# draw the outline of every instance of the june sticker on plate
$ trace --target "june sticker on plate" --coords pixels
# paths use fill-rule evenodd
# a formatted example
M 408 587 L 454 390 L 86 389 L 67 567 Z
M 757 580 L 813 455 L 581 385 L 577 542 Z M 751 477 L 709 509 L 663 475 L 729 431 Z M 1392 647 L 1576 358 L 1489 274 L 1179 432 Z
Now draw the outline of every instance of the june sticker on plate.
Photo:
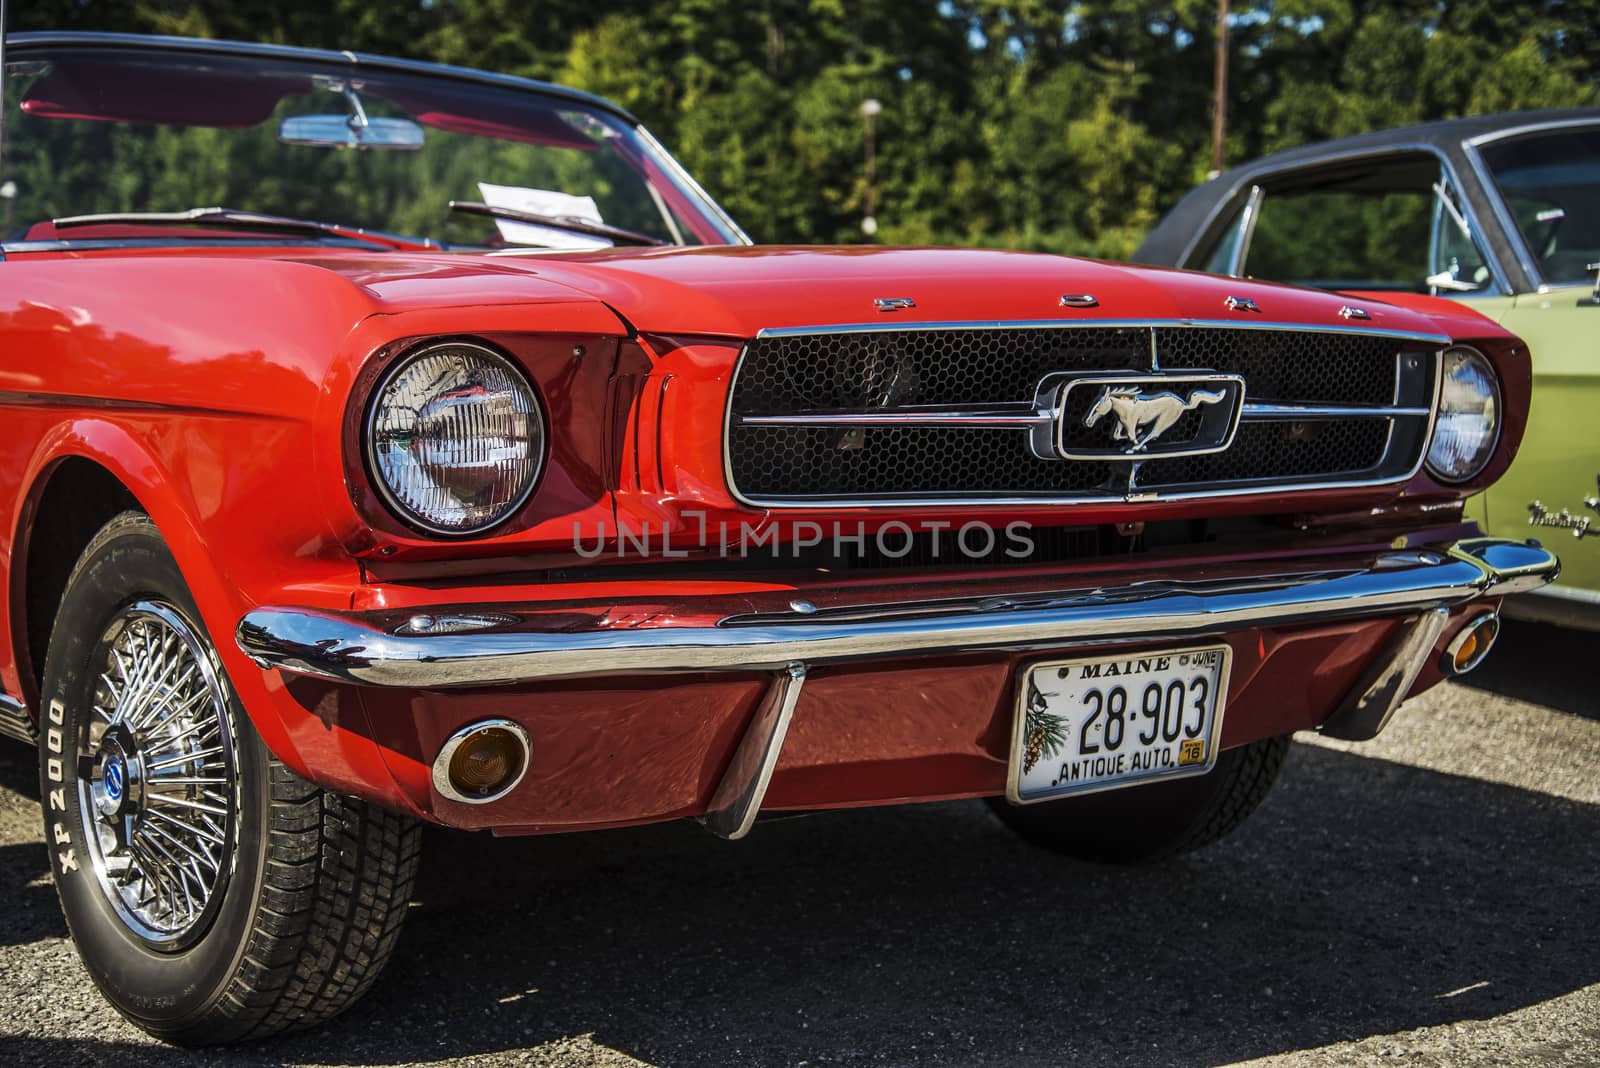
M 1209 772 L 1215 764 L 1229 669 L 1229 647 L 1220 645 L 1197 648 L 1124 653 L 1088 659 L 1053 661 L 1028 665 L 1024 670 L 1015 723 L 1008 787 L 1010 801 L 1023 803 Z

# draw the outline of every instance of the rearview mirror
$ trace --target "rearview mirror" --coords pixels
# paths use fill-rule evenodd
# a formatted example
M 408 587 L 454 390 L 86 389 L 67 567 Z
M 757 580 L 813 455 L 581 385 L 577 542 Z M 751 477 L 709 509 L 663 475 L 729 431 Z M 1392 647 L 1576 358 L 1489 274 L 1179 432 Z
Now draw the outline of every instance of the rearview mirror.
M 286 117 L 280 125 L 279 138 L 282 143 L 326 147 L 413 150 L 420 149 L 424 142 L 424 129 L 412 120 L 397 118 L 358 119 L 349 115 L 318 114 Z

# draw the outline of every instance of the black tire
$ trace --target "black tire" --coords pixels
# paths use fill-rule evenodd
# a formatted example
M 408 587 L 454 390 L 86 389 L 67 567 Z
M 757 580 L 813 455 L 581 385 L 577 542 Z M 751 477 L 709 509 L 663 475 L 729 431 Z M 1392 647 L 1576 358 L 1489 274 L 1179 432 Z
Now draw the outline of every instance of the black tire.
M 1127 865 L 1157 862 L 1210 845 L 1237 829 L 1263 802 L 1277 778 L 1289 746 L 1288 736 L 1260 740 L 1222 753 L 1210 774 L 1025 806 L 1014 806 L 1002 798 L 989 798 L 989 804 L 1001 821 L 1032 845 L 1081 860 Z
M 414 821 L 320 789 L 292 773 L 269 753 L 233 696 L 177 566 L 154 523 L 138 512 L 113 518 L 90 542 L 68 580 L 48 646 L 42 691 L 41 778 L 46 837 L 63 912 L 83 963 L 109 1003 L 149 1034 L 179 1044 L 206 1044 L 257 1038 L 322 1022 L 350 1006 L 368 989 L 393 951 L 415 878 L 421 831 Z M 141 657 L 171 667 L 155 698 L 139 696 Z M 157 655 L 152 634 L 172 639 Z

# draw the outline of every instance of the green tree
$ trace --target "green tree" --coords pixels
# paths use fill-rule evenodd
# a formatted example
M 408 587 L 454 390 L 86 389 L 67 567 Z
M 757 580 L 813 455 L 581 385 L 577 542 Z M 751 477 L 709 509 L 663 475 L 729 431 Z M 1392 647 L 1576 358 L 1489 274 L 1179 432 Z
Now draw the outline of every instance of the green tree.
M 12 8 L 13 27 L 118 30 L 232 38 L 396 54 L 558 81 L 608 96 L 637 114 L 759 241 L 860 242 L 865 198 L 863 100 L 878 99 L 876 194 L 879 241 L 982 244 L 1117 257 L 1130 253 L 1147 227 L 1205 173 L 1210 164 L 1211 80 L 1216 28 L 1214 0 L 593 0 L 392 0 L 326 0 L 316 5 L 247 0 L 34 0 Z M 1319 139 L 1468 113 L 1600 103 L 1600 0 L 1235 0 L 1231 22 L 1227 156 L 1233 161 Z M 168 173 L 221 182 L 215 162 L 179 156 L 176 146 Z

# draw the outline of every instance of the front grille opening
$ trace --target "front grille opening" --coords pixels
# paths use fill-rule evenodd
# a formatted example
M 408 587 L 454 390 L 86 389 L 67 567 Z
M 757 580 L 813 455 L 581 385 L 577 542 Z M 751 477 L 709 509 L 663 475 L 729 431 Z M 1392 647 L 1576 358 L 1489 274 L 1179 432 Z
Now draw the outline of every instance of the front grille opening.
M 728 480 L 737 495 L 749 503 L 792 506 L 838 502 L 957 502 L 1105 500 L 1152 492 L 1164 495 L 1396 481 L 1415 470 L 1426 442 L 1426 417 L 1352 416 L 1243 420 L 1229 449 L 1204 456 L 1136 460 L 1106 459 L 1062 460 L 1051 454 L 1054 428 L 918 425 L 916 412 L 1036 412 L 1042 381 L 1065 374 L 1211 371 L 1245 378 L 1244 404 L 1425 407 L 1431 402 L 1436 362 L 1422 342 L 1339 332 L 1150 324 L 1128 327 L 937 329 L 763 337 L 749 342 L 735 374 L 726 444 Z M 1065 449 L 1088 452 L 1113 446 L 1110 424 L 1082 425 L 1095 391 L 1070 390 L 1060 428 Z M 878 412 L 912 417 L 893 426 L 745 425 L 742 417 Z M 1196 437 L 1203 417 L 1197 408 L 1163 434 L 1163 444 L 1179 445 Z
M 1176 328 L 1160 327 L 1154 332 L 1163 370 L 1202 368 L 1241 374 L 1246 380 L 1246 401 L 1339 404 L 1393 404 L 1396 397 L 1396 358 L 1400 343 L 1393 339 L 1373 336 L 1283 331 Z
M 737 485 L 761 496 L 780 486 L 784 497 L 823 499 L 871 494 L 887 499 L 960 495 L 989 496 L 1000 487 L 1018 495 L 1059 496 L 1105 491 L 1111 486 L 1114 473 L 1127 465 L 1109 462 L 1066 463 L 1038 458 L 1029 448 L 1027 431 L 1007 428 L 895 427 L 857 428 L 738 426 L 731 429 L 729 444 Z
M 1141 464 L 1134 479 L 1140 488 L 1263 480 L 1276 481 L 1336 476 L 1358 477 L 1375 472 L 1386 454 L 1390 432 L 1387 420 L 1319 420 L 1249 423 L 1240 427 L 1231 448 L 1221 453 L 1151 461 Z
M 1152 366 L 1150 329 L 1135 328 L 947 330 L 852 333 L 757 338 L 748 345 L 734 388 L 733 409 L 742 413 L 784 413 L 818 409 L 842 410 L 884 407 L 1032 402 L 1038 382 L 1053 371 L 1147 370 Z

